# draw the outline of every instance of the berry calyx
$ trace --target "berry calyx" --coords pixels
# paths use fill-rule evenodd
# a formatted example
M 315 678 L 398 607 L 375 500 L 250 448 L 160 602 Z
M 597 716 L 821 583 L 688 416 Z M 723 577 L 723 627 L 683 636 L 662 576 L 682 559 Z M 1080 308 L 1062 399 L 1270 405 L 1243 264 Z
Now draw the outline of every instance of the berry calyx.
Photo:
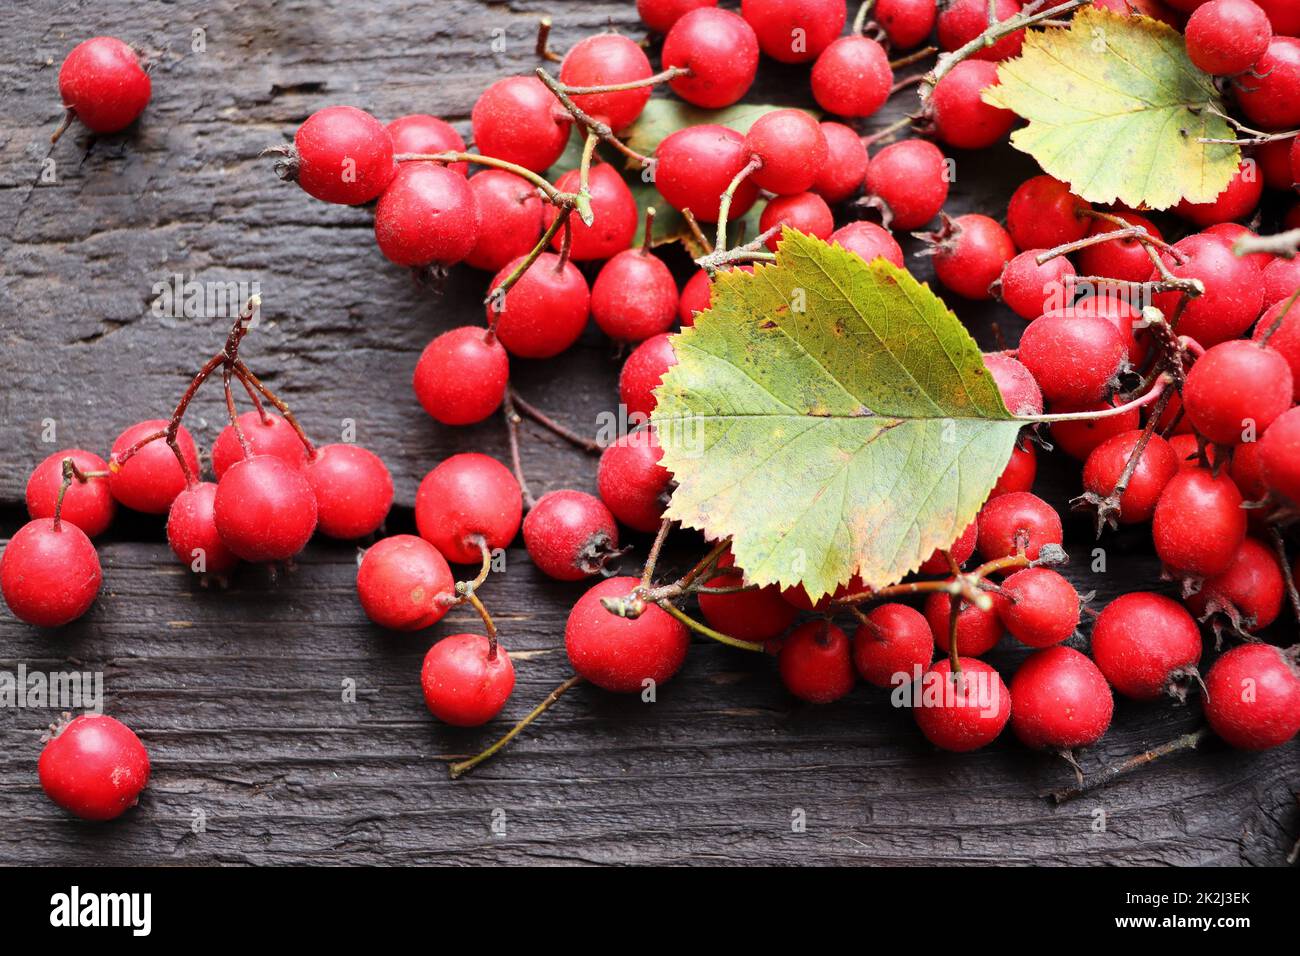
M 383 461 L 373 452 L 356 444 L 339 443 L 320 446 L 306 466 L 305 475 L 317 501 L 317 528 L 323 535 L 348 541 L 377 532 L 390 510 L 394 493 L 392 478 Z
M 1109 685 L 1098 667 L 1086 656 L 1072 648 L 1058 645 L 1034 652 L 1020 666 L 1009 685 L 1012 705 L 1011 725 L 1017 737 L 1030 748 L 1066 750 L 1094 744 L 1108 729 L 1113 712 L 1114 702 Z
M 1198 680 L 1197 666 L 1202 653 L 1202 639 L 1196 623 L 1184 608 L 1169 598 L 1153 593 L 1133 592 L 1112 600 L 1098 616 L 1092 628 L 1091 647 L 1095 663 L 1117 692 L 1135 700 L 1155 700 L 1169 693 L 1183 699 L 1189 683 Z
M 116 132 L 131 124 L 144 110 L 151 96 L 151 82 L 136 53 L 128 44 L 114 37 L 100 36 L 83 41 L 68 54 L 60 68 L 58 82 L 62 104 L 93 132 L 106 134 Z
M 478 564 L 483 560 L 484 548 L 490 551 L 506 547 L 518 532 L 522 516 L 522 498 L 519 483 L 508 468 L 488 456 L 476 453 L 462 453 L 450 457 L 429 472 L 422 481 L 417 491 L 415 506 L 416 523 L 421 537 L 433 544 L 444 557 L 455 563 Z
M 779 672 L 783 684 L 790 693 L 802 700 L 816 704 L 830 703 L 846 695 L 852 690 L 856 677 L 851 659 L 850 642 L 844 631 L 829 621 L 817 620 L 807 622 L 792 631 L 782 644 L 778 657 Z
M 977 550 L 988 561 L 1011 556 L 1023 551 L 1030 561 L 1038 560 L 1042 547 L 1049 544 L 1060 545 L 1063 539 L 1063 531 L 1060 517 L 1053 508 L 1040 498 L 1030 493 L 1004 494 L 985 503 L 977 518 L 978 531 Z
M 238 416 L 239 428 L 253 455 L 270 455 L 281 459 L 293 467 L 300 468 L 305 464 L 307 457 L 305 446 L 292 427 L 278 415 L 253 409 Z M 234 428 L 228 424 L 218 436 L 212 447 L 211 454 L 213 471 L 219 480 L 231 466 L 246 457 Z
M 432 340 L 421 353 L 413 377 L 413 390 L 422 407 L 435 420 L 448 425 L 468 425 L 484 420 L 500 407 L 505 395 L 509 373 L 509 356 L 495 334 L 481 327 L 463 326 L 443 333 Z
M 598 498 L 583 492 L 565 489 L 549 492 L 540 498 L 523 519 L 522 530 L 525 546 L 534 564 L 549 577 L 565 581 L 576 581 L 604 571 L 609 562 L 623 553 L 618 547 L 618 532 L 614 517 Z
M 962 657 L 959 661 L 960 673 L 953 675 L 950 661 L 946 659 L 935 662 L 922 677 L 921 692 L 913 713 L 919 729 L 930 742 L 941 749 L 954 752 L 968 752 L 986 746 L 1001 734 L 1012 714 L 1012 698 L 1000 675 L 989 665 L 977 659 Z
M 54 803 L 83 819 L 99 821 L 114 819 L 135 805 L 149 778 L 150 766 L 148 755 L 137 735 L 115 718 L 100 714 L 86 713 L 55 729 L 38 760 L 38 773 L 42 789 Z
M 934 656 L 934 638 L 926 618 L 914 609 L 900 603 L 886 603 L 870 609 L 853 636 L 853 661 L 859 675 L 870 684 L 881 688 L 898 686 L 912 681 L 917 673 L 928 667 Z
M 1214 732 L 1231 746 L 1252 751 L 1268 749 L 1285 743 L 1300 733 L 1300 677 L 1294 659 L 1278 648 L 1263 643 L 1250 643 L 1231 649 L 1216 661 L 1206 676 L 1205 714 Z
M 432 646 L 425 657 L 421 672 L 421 684 L 426 704 L 433 715 L 449 725 L 464 727 L 479 726 L 493 719 L 501 711 L 513 690 L 515 679 L 513 664 L 504 648 L 479 634 L 462 633 L 447 636 Z
M 577 673 L 598 687 L 616 693 L 641 693 L 648 684 L 659 685 L 670 679 L 680 668 L 685 659 L 690 640 L 687 628 L 656 605 L 647 605 L 639 616 L 632 618 L 617 616 L 603 607 L 602 598 L 624 598 L 641 583 L 634 577 L 613 577 L 597 583 L 580 598 L 571 610 L 565 629 L 565 646 L 571 664 Z
M 69 458 L 83 474 L 108 472 L 108 464 L 96 454 L 80 449 L 68 449 L 50 454 L 32 472 L 25 487 L 25 499 L 28 512 L 32 519 L 53 517 L 59 504 L 59 494 L 64 484 L 63 461 Z M 75 525 L 92 539 L 106 530 L 113 518 L 116 508 L 107 477 L 88 477 L 85 481 L 74 478 L 68 485 L 59 512 L 62 521 Z
M 1253 634 L 1272 624 L 1280 613 L 1284 597 L 1285 583 L 1281 568 L 1272 549 L 1253 537 L 1246 537 L 1227 570 L 1205 580 L 1200 590 L 1187 598 L 1188 607 L 1203 621 L 1222 614 L 1239 634 Z
M 60 520 L 57 524 L 53 518 L 38 518 L 26 523 L 10 538 L 0 558 L 0 593 L 14 616 L 31 625 L 48 628 L 62 626 L 84 615 L 95 599 L 102 581 L 102 573 L 97 553 L 88 536 L 76 525 Z
M 358 569 L 357 586 L 359 600 L 368 618 L 377 625 L 393 630 L 412 631 L 429 627 L 443 617 L 456 601 L 455 582 L 447 562 L 434 546 L 414 535 L 396 535 L 379 541 L 365 551 Z
M 290 174 L 310 196 L 330 203 L 356 205 L 368 202 L 382 194 L 397 173 L 391 136 L 382 124 L 367 112 L 350 106 L 332 106 L 313 113 L 299 128 L 294 136 L 294 154 L 289 164 Z
M 223 541 L 235 555 L 250 562 L 284 561 L 293 557 L 304 547 L 316 528 L 317 516 L 316 497 L 302 470 L 291 466 L 278 457 L 259 455 L 234 463 L 218 482 L 214 502 L 215 523 Z

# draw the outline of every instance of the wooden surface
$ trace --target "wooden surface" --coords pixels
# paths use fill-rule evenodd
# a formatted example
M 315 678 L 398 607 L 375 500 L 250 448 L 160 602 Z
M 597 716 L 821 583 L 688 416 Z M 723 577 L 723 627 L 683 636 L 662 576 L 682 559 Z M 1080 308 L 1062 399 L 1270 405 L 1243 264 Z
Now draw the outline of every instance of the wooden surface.
M 1037 794 L 1071 779 L 1060 760 L 1028 752 L 1010 739 L 967 757 L 936 753 L 882 693 L 863 687 L 831 707 L 801 706 L 781 691 L 772 660 L 697 640 L 685 667 L 651 705 L 579 687 L 502 755 L 462 781 L 448 781 L 445 761 L 479 750 L 569 674 L 561 633 L 567 609 L 583 588 L 541 580 L 518 547 L 483 591 L 517 664 L 518 686 L 500 721 L 476 731 L 450 730 L 426 714 L 417 683 L 420 660 L 433 639 L 475 624 L 463 609 L 426 634 L 387 634 L 367 624 L 354 596 L 355 546 L 314 542 L 295 572 L 273 583 L 263 569 L 244 569 L 226 592 L 202 589 L 171 557 L 158 519 L 121 519 L 101 542 L 105 589 L 85 619 L 57 633 L 40 633 L 0 613 L 0 669 L 103 670 L 108 710 L 138 731 L 150 751 L 154 775 L 139 807 L 111 825 L 73 822 L 41 795 L 34 768 L 49 711 L 0 709 L 0 863 L 971 863 L 1280 864 L 1300 831 L 1298 745 L 1249 756 L 1212 743 L 1134 775 L 1092 797 L 1057 809 Z M 219 346 L 226 320 L 155 318 L 152 287 L 178 271 L 190 279 L 259 282 L 266 320 L 245 345 L 247 361 L 292 403 L 314 435 L 332 441 L 346 419 L 394 471 L 399 499 L 388 530 L 407 530 L 417 480 L 447 454 L 470 448 L 505 457 L 500 422 L 454 431 L 433 424 L 415 404 L 408 382 L 419 350 L 437 330 L 478 320 L 486 275 L 456 268 L 440 296 L 420 287 L 376 252 L 368 210 L 327 206 L 276 180 L 258 151 L 286 139 L 312 110 L 342 101 L 385 118 L 427 110 L 467 128 L 472 100 L 492 79 L 531 69 L 535 19 L 553 14 L 557 49 L 610 23 L 640 37 L 631 3 L 339 2 L 43 2 L 11 5 L 0 41 L 4 91 L 0 136 L 0 532 L 7 536 L 25 520 L 21 491 L 32 465 L 58 447 L 83 446 L 103 453 L 126 424 L 167 413 L 200 360 Z M 78 40 L 103 31 L 155 50 L 154 99 L 136 128 L 94 142 L 78 128 L 52 149 L 47 136 L 58 120 L 57 64 Z M 513 366 L 522 393 L 581 432 L 615 402 L 615 351 L 593 331 L 565 357 Z M 1159 585 L 1145 530 L 1107 539 L 1108 573 L 1088 573 L 1088 525 L 1068 524 L 1073 579 L 1101 603 L 1118 592 Z M 1199 708 L 1120 703 L 1112 732 L 1082 760 L 1091 771 L 1198 725 Z M 960 158 L 950 209 L 998 212 L 1031 164 L 1010 151 Z M 594 486 L 594 460 L 531 431 L 523 455 L 534 490 Z M 799 105 L 805 70 L 765 64 L 754 98 Z M 1013 342 L 1022 324 L 1004 310 L 954 303 L 986 349 L 997 345 L 991 321 Z M 221 425 L 216 390 L 201 395 L 187 422 L 205 449 Z M 1077 489 L 1077 465 L 1045 465 L 1042 492 L 1059 505 Z M 697 546 L 679 534 L 666 569 L 687 562 Z M 1022 654 L 1006 645 L 989 659 L 1009 674 Z M 57 424 L 57 444 L 41 444 L 46 419 Z M 191 52 L 193 30 L 203 29 L 206 52 Z M 58 182 L 37 183 L 48 157 Z M 341 700 L 346 680 L 358 686 L 356 703 Z M 913 101 L 904 93 L 880 126 Z

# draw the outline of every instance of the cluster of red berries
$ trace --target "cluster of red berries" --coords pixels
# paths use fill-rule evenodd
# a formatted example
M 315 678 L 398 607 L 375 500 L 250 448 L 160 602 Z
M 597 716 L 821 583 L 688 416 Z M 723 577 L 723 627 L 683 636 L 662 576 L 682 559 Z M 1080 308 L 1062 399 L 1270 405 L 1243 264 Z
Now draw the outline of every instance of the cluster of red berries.
M 958 59 L 924 95 L 923 129 L 954 150 L 984 149 L 1004 139 L 1017 117 L 982 100 L 1000 61 L 1020 54 L 1025 32 L 996 29 L 1023 10 L 1019 0 L 882 0 L 844 36 L 844 0 L 743 0 L 739 15 L 705 0 L 638 0 L 642 20 L 664 36 L 659 74 L 639 44 L 613 32 L 583 39 L 560 60 L 559 75 L 512 76 L 488 86 L 471 111 L 473 153 L 452 125 L 423 113 L 383 123 L 356 107 L 332 106 L 310 115 L 281 153 L 278 171 L 324 202 L 374 205 L 376 243 L 390 262 L 426 272 L 462 263 L 489 272 L 484 325 L 457 327 L 432 339 L 413 370 L 414 395 L 430 417 L 450 426 L 479 422 L 512 403 L 510 361 L 551 358 L 573 345 L 591 318 L 613 341 L 634 345 L 619 378 L 619 396 L 633 425 L 654 411 L 656 386 L 675 359 L 669 332 L 709 307 L 712 270 L 737 264 L 708 257 L 681 289 L 649 240 L 634 246 L 638 208 L 624 175 L 594 152 L 599 140 L 622 152 L 691 223 L 725 224 L 763 199 L 762 242 L 775 251 L 783 225 L 904 268 L 897 231 L 922 229 L 940 284 L 966 300 L 999 299 L 1029 323 L 1017 349 L 984 357 L 1010 411 L 1050 423 L 1050 440 L 1083 463 L 1084 505 L 1097 509 L 1099 525 L 1151 522 L 1157 555 L 1183 586 L 1186 607 L 1158 593 L 1127 593 L 1094 616 L 1090 656 L 1067 646 L 1088 610 L 1073 584 L 1050 566 L 1063 559 L 1061 516 L 1034 493 L 1040 425 L 1028 426 L 990 497 L 963 536 L 922 563 L 917 578 L 873 594 L 854 579 L 814 605 L 802 588 L 748 587 L 724 540 L 673 586 L 651 580 L 672 483 L 652 428 L 636 428 L 602 450 L 594 495 L 566 488 L 532 501 L 521 473 L 481 454 L 457 454 L 427 473 L 415 500 L 417 534 L 383 538 L 366 550 L 357 572 L 358 598 L 371 621 L 394 630 L 423 630 L 466 601 L 480 611 L 486 632 L 446 636 L 428 651 L 420 678 L 430 712 L 452 725 L 481 725 L 500 713 L 514 687 L 514 667 L 478 594 L 497 552 L 521 533 L 530 559 L 549 577 L 572 582 L 603 573 L 619 551 L 619 526 L 658 537 L 644 578 L 607 576 L 576 601 L 566 625 L 566 649 L 577 676 L 613 693 L 637 693 L 670 679 L 684 662 L 692 629 L 750 649 L 774 651 L 782 683 L 798 698 L 820 704 L 844 697 L 857 680 L 909 690 L 919 729 L 936 746 L 964 752 L 991 743 L 1008 723 L 1027 746 L 1065 751 L 1095 743 L 1111 723 L 1113 693 L 1144 701 L 1200 684 L 1201 634 L 1193 613 L 1252 638 L 1217 658 L 1204 680 L 1208 722 L 1228 743 L 1253 750 L 1278 745 L 1300 732 L 1300 683 L 1295 654 L 1253 638 L 1279 616 L 1290 575 L 1271 544 L 1300 499 L 1300 312 L 1289 314 L 1300 285 L 1300 259 L 1233 253 L 1267 186 L 1289 189 L 1300 177 L 1296 138 L 1267 135 L 1214 202 L 1177 206 L 1178 220 L 1200 230 L 1169 244 L 1144 210 L 1095 208 L 1048 175 L 1031 178 L 1013 194 L 1005 218 L 944 215 L 953 163 L 930 138 L 907 138 L 876 150 L 849 123 L 874 115 L 897 89 L 893 70 L 922 56 L 889 58 L 931 39 Z M 212 449 L 217 483 L 200 482 L 197 451 L 179 421 L 188 397 L 171 421 L 143 422 L 119 436 L 108 462 L 80 449 L 53 454 L 34 471 L 27 495 L 33 519 L 8 545 L 0 569 L 5 598 L 19 618 L 50 627 L 84 614 L 100 583 L 91 537 L 108 525 L 115 504 L 168 516 L 168 538 L 183 561 L 202 553 L 208 572 L 225 573 L 237 561 L 287 561 L 314 532 L 356 539 L 379 529 L 393 487 L 379 459 L 353 445 L 312 446 L 293 422 L 257 407 L 227 427 Z M 1230 78 L 1242 114 L 1269 130 L 1300 123 L 1300 22 L 1283 0 L 1168 0 L 1186 13 L 1188 54 L 1206 71 Z M 841 123 L 789 108 L 766 112 L 743 133 L 707 122 L 674 131 L 643 157 L 618 138 L 637 120 L 659 81 L 694 107 L 734 105 L 752 85 L 762 57 L 810 65 L 812 98 Z M 129 761 L 142 787 L 148 759 L 102 719 L 54 738 L 40 769 L 53 798 L 74 807 L 59 765 L 76 759 Z M 1033 651 L 1007 684 L 982 658 L 1008 633 Z M 94 130 L 101 112 L 127 117 L 127 104 L 102 112 L 70 82 L 63 97 Z M 204 368 L 220 368 L 281 406 L 228 349 Z M 1153 0 L 1097 0 L 1112 12 L 1182 18 Z M 581 165 L 546 178 L 575 132 L 588 137 Z M 858 194 L 880 219 L 836 224 L 833 209 Z M 125 793 L 101 785 L 86 815 L 110 815 Z M 1079 291 L 1108 283 L 1152 293 L 1147 302 Z M 477 578 L 457 582 L 450 565 L 479 566 Z M 840 610 L 856 616 L 852 639 L 833 620 Z M 694 594 L 703 624 L 677 606 Z M 893 599 L 923 594 L 921 608 Z

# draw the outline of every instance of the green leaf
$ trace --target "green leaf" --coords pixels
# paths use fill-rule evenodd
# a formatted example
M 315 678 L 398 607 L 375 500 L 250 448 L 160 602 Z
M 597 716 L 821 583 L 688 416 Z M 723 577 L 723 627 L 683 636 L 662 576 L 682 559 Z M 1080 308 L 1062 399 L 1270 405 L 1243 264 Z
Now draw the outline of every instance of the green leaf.
M 745 134 L 756 120 L 764 114 L 781 107 L 769 104 L 742 103 L 718 110 L 705 110 L 675 99 L 651 98 L 636 121 L 623 138 L 626 144 L 642 155 L 651 156 L 662 140 L 672 133 L 689 126 L 704 124 L 722 125 Z M 807 111 L 816 117 L 815 111 Z
M 632 245 L 639 246 L 643 240 L 645 209 L 652 205 L 656 211 L 651 247 L 681 241 L 691 258 L 698 258 L 712 250 L 701 247 L 681 214 L 664 200 L 653 184 L 643 181 L 638 171 L 627 170 L 625 176 L 638 207 L 640 221 Z M 728 222 L 729 246 L 735 246 L 755 238 L 760 232 L 758 225 L 764 203 L 759 201 L 743 216 Z M 715 225 L 706 223 L 700 226 L 712 242 Z
M 973 339 L 940 299 L 907 272 L 879 259 L 869 265 L 851 252 L 786 228 L 775 264 L 718 274 L 710 308 L 672 340 L 679 360 L 659 385 L 653 421 L 664 450 L 662 462 L 678 483 L 666 515 L 717 539 L 730 535 L 737 563 L 754 584 L 804 585 L 813 601 L 858 573 L 871 588 L 894 583 L 919 566 L 935 549 L 952 544 L 974 517 L 1008 461 L 1021 423 L 1009 413 Z
M 1011 136 L 1013 146 L 1033 156 L 1046 172 L 1070 184 L 1073 193 L 1093 202 L 1165 209 L 1183 200 L 1210 202 L 1228 185 L 1240 162 L 1238 146 L 1200 143 L 1197 138 L 1234 139 L 1228 124 L 1210 110 L 1224 110 L 1211 78 L 1190 63 L 1182 35 L 1164 23 L 1142 16 L 1125 16 L 1092 7 L 1078 12 L 1069 27 L 1028 32 L 1022 56 L 999 65 L 998 84 L 983 91 L 985 102 L 1012 110 L 1030 122 Z

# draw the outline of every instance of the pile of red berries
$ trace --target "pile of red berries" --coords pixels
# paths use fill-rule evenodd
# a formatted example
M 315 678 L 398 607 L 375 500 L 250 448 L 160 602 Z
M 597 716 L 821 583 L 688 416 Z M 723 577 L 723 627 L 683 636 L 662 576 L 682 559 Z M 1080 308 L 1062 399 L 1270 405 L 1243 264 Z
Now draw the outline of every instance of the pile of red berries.
M 1113 693 L 1143 701 L 1200 690 L 1210 727 L 1232 746 L 1262 750 L 1300 732 L 1299 653 L 1260 640 L 1289 597 L 1300 607 L 1284 550 L 1300 497 L 1300 281 L 1296 242 L 1269 245 L 1254 233 L 1266 187 L 1287 192 L 1300 180 L 1300 142 L 1294 133 L 1252 133 L 1254 150 L 1213 203 L 1182 203 L 1158 227 L 1147 210 L 1095 207 L 1046 174 L 1017 188 L 1003 217 L 944 214 L 954 162 L 940 147 L 976 151 L 1004 141 L 1017 116 L 983 101 L 1002 61 L 1020 54 L 1027 25 L 1020 0 L 876 0 L 848 27 L 844 0 L 743 0 L 738 15 L 705 0 L 638 0 L 645 25 L 664 36 L 658 74 L 638 42 L 611 32 L 579 41 L 550 73 L 504 78 L 485 89 L 471 111 L 472 152 L 452 125 L 422 113 L 384 123 L 349 105 L 314 112 L 278 153 L 277 172 L 324 202 L 373 205 L 376 243 L 390 262 L 429 274 L 463 263 L 486 272 L 483 326 L 456 327 L 432 339 L 413 370 L 414 396 L 428 414 L 445 425 L 475 424 L 503 409 L 515 453 L 512 469 L 482 454 L 457 454 L 428 472 L 415 499 L 417 534 L 383 538 L 366 550 L 357 574 L 359 603 L 373 622 L 399 631 L 429 628 L 458 603 L 474 604 L 487 632 L 446 636 L 429 650 L 420 676 L 428 708 L 444 722 L 471 727 L 494 719 L 514 689 L 514 667 L 477 592 L 519 530 L 532 561 L 548 576 L 570 582 L 609 572 L 623 528 L 657 535 L 642 577 L 604 577 L 572 607 L 564 636 L 569 657 L 577 678 L 614 693 L 640 693 L 673 677 L 687 656 L 691 630 L 748 650 L 774 652 L 781 681 L 796 698 L 822 704 L 846 696 L 858 679 L 905 694 L 923 734 L 938 747 L 964 752 L 991 743 L 1008 724 L 1026 746 L 1066 751 L 1096 743 L 1112 721 Z M 871 592 L 855 579 L 814 604 L 803 590 L 750 586 L 723 539 L 677 581 L 654 581 L 673 482 L 648 419 L 662 375 L 676 361 L 670 332 L 709 307 L 713 274 L 771 259 L 785 226 L 904 268 L 897 232 L 924 229 L 938 282 L 961 299 L 997 299 L 1028 323 L 1017 348 L 984 356 L 1009 411 L 1027 420 L 1020 442 L 974 523 L 905 582 Z M 202 554 L 208 573 L 227 573 L 237 561 L 288 561 L 314 533 L 361 538 L 380 528 L 393 492 L 382 462 L 356 445 L 313 446 L 293 420 L 263 410 L 259 396 L 287 410 L 237 359 L 238 327 L 168 420 L 140 423 L 118 438 L 108 462 L 80 449 L 56 453 L 35 469 L 27 493 L 33 520 L 10 541 L 0 568 L 5 600 L 19 618 L 52 627 L 84 614 L 100 584 L 92 538 L 122 506 L 168 515 L 168 540 L 184 562 Z M 590 319 L 615 342 L 633 345 L 619 378 L 619 399 L 634 429 L 601 450 L 596 496 L 567 488 L 532 499 L 517 456 L 516 407 L 574 440 L 510 389 L 510 362 L 553 358 L 576 342 Z M 1118 15 L 1155 15 L 1184 28 L 1190 59 L 1230 88 L 1242 116 L 1269 131 L 1300 124 L 1300 13 L 1276 0 L 1096 0 Z M 1126 593 L 1096 614 L 1055 566 L 1064 560 L 1062 516 L 1033 492 L 1039 449 L 1055 446 L 1082 463 L 1080 507 L 1095 510 L 1098 530 L 1150 522 L 1155 548 L 1180 596 Z M 795 109 L 769 110 L 743 132 L 708 122 L 674 130 L 645 156 L 624 141 L 660 82 L 696 108 L 734 105 L 749 91 L 763 57 L 808 65 L 812 98 L 835 122 Z M 195 387 L 216 369 L 246 386 L 256 408 L 233 419 L 212 450 L 216 483 L 200 482 L 197 452 L 179 420 Z M 687 219 L 704 254 L 682 289 L 652 246 L 652 209 L 637 245 L 638 205 L 624 173 L 597 148 L 617 155 Z M 915 135 L 867 152 L 909 121 L 864 138 L 854 127 L 919 78 L 923 93 Z M 981 659 L 1008 634 L 1032 650 L 1009 682 Z M 936 51 L 892 58 L 934 38 L 946 69 L 896 83 L 894 72 Z M 726 224 L 763 200 L 759 238 L 728 251 Z M 1197 618 L 1233 645 L 1200 677 L 1205 650 Z M 584 146 L 576 169 L 552 170 L 576 135 Z M 93 129 L 94 95 L 64 95 Z M 450 564 L 479 567 L 473 580 L 455 580 Z M 698 224 L 718 225 L 713 250 Z M 1084 4 L 1060 0 L 1059 18 Z M 694 596 L 702 621 L 681 607 Z M 1090 641 L 1077 630 L 1091 616 Z

